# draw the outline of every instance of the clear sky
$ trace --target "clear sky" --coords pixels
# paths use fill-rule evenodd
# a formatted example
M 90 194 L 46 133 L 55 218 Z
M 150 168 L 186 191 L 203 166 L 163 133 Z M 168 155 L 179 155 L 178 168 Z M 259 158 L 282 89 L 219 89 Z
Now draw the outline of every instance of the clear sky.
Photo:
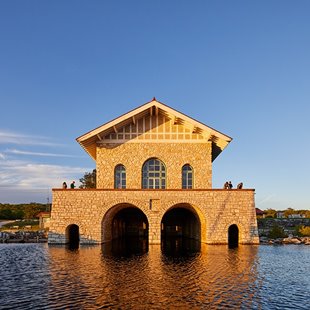
M 291 207 L 295 209 L 309 209 L 310 146 L 307 138 L 310 132 L 310 1 L 261 0 L 257 1 L 157 0 L 80 1 L 0 0 L 0 202 L 18 203 L 51 201 L 51 188 L 60 187 L 63 181 L 77 180 L 95 167 L 95 163 L 75 141 L 77 137 L 149 101 L 154 97 L 171 107 L 233 138 L 233 140 L 213 164 L 213 188 L 221 188 L 227 179 L 235 185 L 242 180 L 246 188 L 256 188 L 256 206 L 261 209 L 274 208 L 279 210 Z

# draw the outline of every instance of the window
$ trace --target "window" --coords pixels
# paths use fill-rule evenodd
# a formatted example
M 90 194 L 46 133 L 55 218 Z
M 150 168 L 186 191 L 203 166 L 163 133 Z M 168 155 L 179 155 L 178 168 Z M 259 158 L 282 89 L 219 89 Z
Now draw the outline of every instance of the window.
M 192 167 L 188 164 L 187 164 L 182 167 L 182 189 L 192 189 L 193 187 L 193 172 Z
M 117 165 L 115 168 L 114 186 L 114 188 L 122 189 L 126 188 L 126 170 L 124 166 L 122 165 Z
M 149 189 L 165 189 L 166 187 L 166 169 L 164 164 L 158 159 L 154 158 L 146 161 L 143 166 L 142 171 L 142 188 Z

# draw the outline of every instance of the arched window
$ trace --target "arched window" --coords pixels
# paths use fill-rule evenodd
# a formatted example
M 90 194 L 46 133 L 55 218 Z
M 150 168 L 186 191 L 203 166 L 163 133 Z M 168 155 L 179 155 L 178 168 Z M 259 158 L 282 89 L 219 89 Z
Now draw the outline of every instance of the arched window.
M 165 189 L 166 187 L 166 169 L 164 164 L 159 159 L 154 158 L 147 160 L 144 164 L 142 170 L 142 188 L 149 189 Z
M 188 164 L 187 164 L 182 167 L 182 189 L 192 189 L 193 187 L 193 171 L 192 167 Z
M 114 184 L 114 188 L 117 189 L 122 189 L 126 188 L 126 170 L 124 166 L 122 165 L 117 165 L 115 168 Z

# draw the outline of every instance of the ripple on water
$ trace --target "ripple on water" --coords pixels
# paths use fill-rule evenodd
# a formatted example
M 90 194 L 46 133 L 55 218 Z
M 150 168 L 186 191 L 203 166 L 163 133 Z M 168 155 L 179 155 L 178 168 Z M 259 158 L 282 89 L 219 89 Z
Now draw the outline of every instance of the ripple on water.
M 269 246 L 241 246 L 236 249 L 229 249 L 225 246 L 202 246 L 184 249 L 176 248 L 171 249 L 158 246 L 147 246 L 130 253 L 129 246 L 123 254 L 121 248 L 108 246 L 81 247 L 74 251 L 61 246 L 48 246 L 44 244 L 0 244 L 0 263 L 1 269 L 0 286 L 1 308 L 6 309 L 101 309 L 105 308 L 132 309 L 205 309 L 221 309 L 225 308 L 244 309 L 307 309 L 310 283 L 309 277 L 310 247 L 302 246 L 273 247 Z

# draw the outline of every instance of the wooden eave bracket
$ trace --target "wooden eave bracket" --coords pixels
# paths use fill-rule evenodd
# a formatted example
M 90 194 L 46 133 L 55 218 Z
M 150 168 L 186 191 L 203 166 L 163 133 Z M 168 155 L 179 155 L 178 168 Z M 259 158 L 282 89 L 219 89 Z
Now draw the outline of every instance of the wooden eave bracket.
M 159 110 L 158 106 L 155 106 L 155 113 L 156 117 L 158 117 L 159 111 Z

